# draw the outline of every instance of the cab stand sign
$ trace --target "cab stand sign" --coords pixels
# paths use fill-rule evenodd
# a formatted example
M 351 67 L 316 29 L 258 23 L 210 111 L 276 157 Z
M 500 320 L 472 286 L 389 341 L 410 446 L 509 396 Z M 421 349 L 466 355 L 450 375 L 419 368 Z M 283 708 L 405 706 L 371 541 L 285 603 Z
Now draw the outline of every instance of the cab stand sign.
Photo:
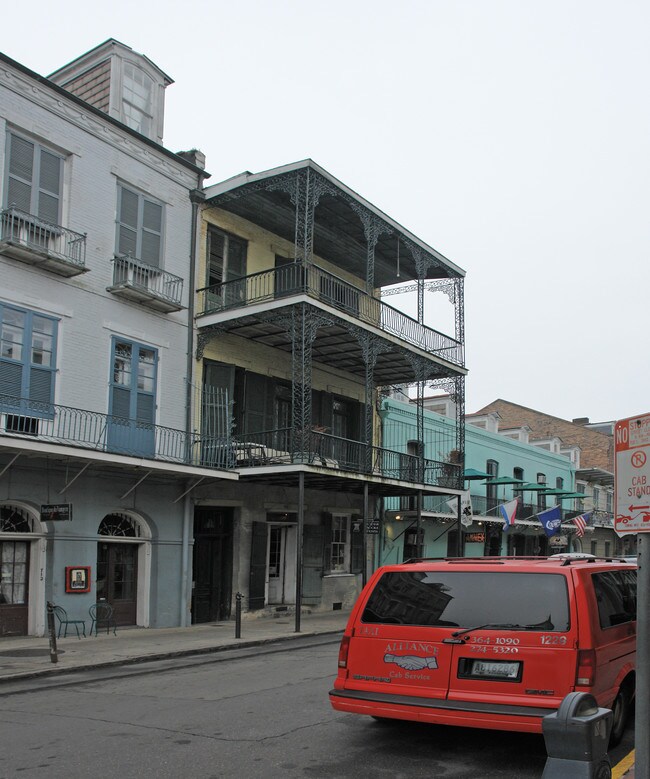
M 650 730 L 650 534 L 650 451 L 650 413 L 617 421 L 615 428 L 615 530 L 620 535 L 637 533 L 637 644 L 635 738 L 636 749 L 635 760 L 635 774 L 640 777 L 650 777 L 650 744 L 647 735 Z
M 618 534 L 650 532 L 650 414 L 618 421 L 615 427 L 616 510 L 615 529 Z

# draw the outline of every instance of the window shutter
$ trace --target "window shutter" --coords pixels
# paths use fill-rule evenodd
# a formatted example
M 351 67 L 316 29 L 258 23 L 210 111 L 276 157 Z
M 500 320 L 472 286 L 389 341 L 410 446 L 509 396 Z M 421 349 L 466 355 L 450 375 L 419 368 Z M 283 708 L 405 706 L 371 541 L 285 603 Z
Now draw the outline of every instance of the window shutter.
M 0 361 L 0 395 L 9 395 L 15 397 L 21 397 L 22 371 L 22 363 Z
M 267 526 L 265 522 L 253 522 L 251 542 L 250 575 L 249 573 L 249 593 L 248 604 L 249 610 L 257 610 L 263 608 L 265 603 L 266 575 L 267 543 Z
M 153 396 L 148 394 L 138 393 L 136 403 L 136 420 L 140 422 L 149 423 L 154 423 L 154 400 Z
M 53 371 L 32 367 L 30 373 L 29 399 L 36 402 L 50 404 L 53 399 L 52 395 L 53 385 Z
M 111 416 L 127 419 L 130 417 L 130 391 L 127 389 L 119 387 L 113 387 L 112 393 Z
M 274 396 L 272 387 L 265 377 L 254 373 L 246 372 L 245 407 L 245 433 L 252 433 L 270 430 L 273 425 L 272 414 L 267 413 L 267 408 L 272 408 Z
M 363 516 L 356 515 L 351 518 L 351 548 L 350 553 L 351 573 L 362 573 L 364 560 L 363 556 L 364 550 L 364 529 Z M 358 527 L 360 523 L 360 530 L 355 531 L 355 526 Z
M 136 257 L 137 253 L 138 198 L 138 195 L 120 186 L 119 191 L 119 217 L 118 240 L 118 254 Z
M 324 526 L 319 525 L 312 525 L 306 524 L 303 531 L 303 579 L 302 588 L 303 600 L 312 604 L 318 603 L 322 594 L 323 559 Z
M 6 206 L 12 206 L 31 214 L 31 200 L 34 157 L 34 144 L 27 141 L 17 136 L 11 135 L 10 150 L 9 174 Z
M 330 571 L 331 567 L 332 548 L 333 526 L 333 518 L 331 513 L 323 513 L 322 516 L 323 536 L 322 559 L 322 565 L 324 573 Z
M 144 262 L 156 266 L 160 266 L 162 220 L 162 205 L 144 199 L 143 210 L 142 246 L 140 259 Z
M 40 155 L 39 193 L 38 198 L 38 217 L 58 225 L 60 219 L 60 213 L 59 208 L 60 200 L 61 170 L 62 162 L 61 158 L 42 149 Z

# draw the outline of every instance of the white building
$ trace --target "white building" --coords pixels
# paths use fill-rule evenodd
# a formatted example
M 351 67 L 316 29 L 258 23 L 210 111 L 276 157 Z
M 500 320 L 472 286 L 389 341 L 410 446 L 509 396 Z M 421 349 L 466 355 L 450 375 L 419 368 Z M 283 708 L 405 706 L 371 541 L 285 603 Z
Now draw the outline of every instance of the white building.
M 3 565 L 0 598 L 0 635 L 43 633 L 48 600 L 64 607 L 71 618 L 88 619 L 88 608 L 103 596 L 114 605 L 118 624 L 166 626 L 187 624 L 189 609 L 188 572 L 191 568 L 189 492 L 196 481 L 238 477 L 214 467 L 200 467 L 200 444 L 192 433 L 191 388 L 193 258 L 200 190 L 205 176 L 200 152 L 174 154 L 162 146 L 164 91 L 172 80 L 145 57 L 111 39 L 46 78 L 0 54 L 0 557 Z

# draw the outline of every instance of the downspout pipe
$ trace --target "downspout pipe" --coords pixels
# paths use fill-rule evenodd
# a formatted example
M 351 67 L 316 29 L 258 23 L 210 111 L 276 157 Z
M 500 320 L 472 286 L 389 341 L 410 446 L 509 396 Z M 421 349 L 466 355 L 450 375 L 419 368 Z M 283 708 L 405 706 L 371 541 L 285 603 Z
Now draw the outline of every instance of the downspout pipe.
M 192 394 L 194 374 L 194 325 L 195 309 L 197 252 L 200 206 L 205 199 L 205 194 L 201 191 L 202 177 L 198 177 L 198 188 L 190 191 L 191 211 L 190 240 L 189 286 L 187 320 L 186 396 L 186 416 L 185 420 L 186 442 L 186 462 L 191 465 L 192 458 L 193 399 Z M 180 627 L 188 626 L 189 604 L 191 592 L 189 580 L 191 575 L 189 555 L 192 520 L 192 502 L 189 494 L 184 497 L 182 534 L 180 592 Z

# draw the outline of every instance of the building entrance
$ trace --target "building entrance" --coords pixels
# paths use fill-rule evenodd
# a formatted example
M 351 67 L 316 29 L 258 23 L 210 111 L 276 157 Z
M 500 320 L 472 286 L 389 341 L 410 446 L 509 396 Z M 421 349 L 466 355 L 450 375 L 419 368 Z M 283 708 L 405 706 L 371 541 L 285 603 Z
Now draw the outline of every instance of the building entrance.
M 97 567 L 97 599 L 106 599 L 112 606 L 117 625 L 122 626 L 135 625 L 137 617 L 137 560 L 138 545 L 131 543 L 102 542 L 98 542 Z
M 28 635 L 28 592 L 29 570 L 29 544 L 24 541 L 18 541 L 0 540 L 0 561 L 1 569 L 0 592 L 0 637 Z
M 268 603 L 273 605 L 295 604 L 295 571 L 296 549 L 296 525 L 279 525 L 271 524 L 269 529 L 268 578 Z
M 192 624 L 224 620 L 229 618 L 231 609 L 232 549 L 233 509 L 196 507 L 194 517 L 193 578 L 192 603 Z

